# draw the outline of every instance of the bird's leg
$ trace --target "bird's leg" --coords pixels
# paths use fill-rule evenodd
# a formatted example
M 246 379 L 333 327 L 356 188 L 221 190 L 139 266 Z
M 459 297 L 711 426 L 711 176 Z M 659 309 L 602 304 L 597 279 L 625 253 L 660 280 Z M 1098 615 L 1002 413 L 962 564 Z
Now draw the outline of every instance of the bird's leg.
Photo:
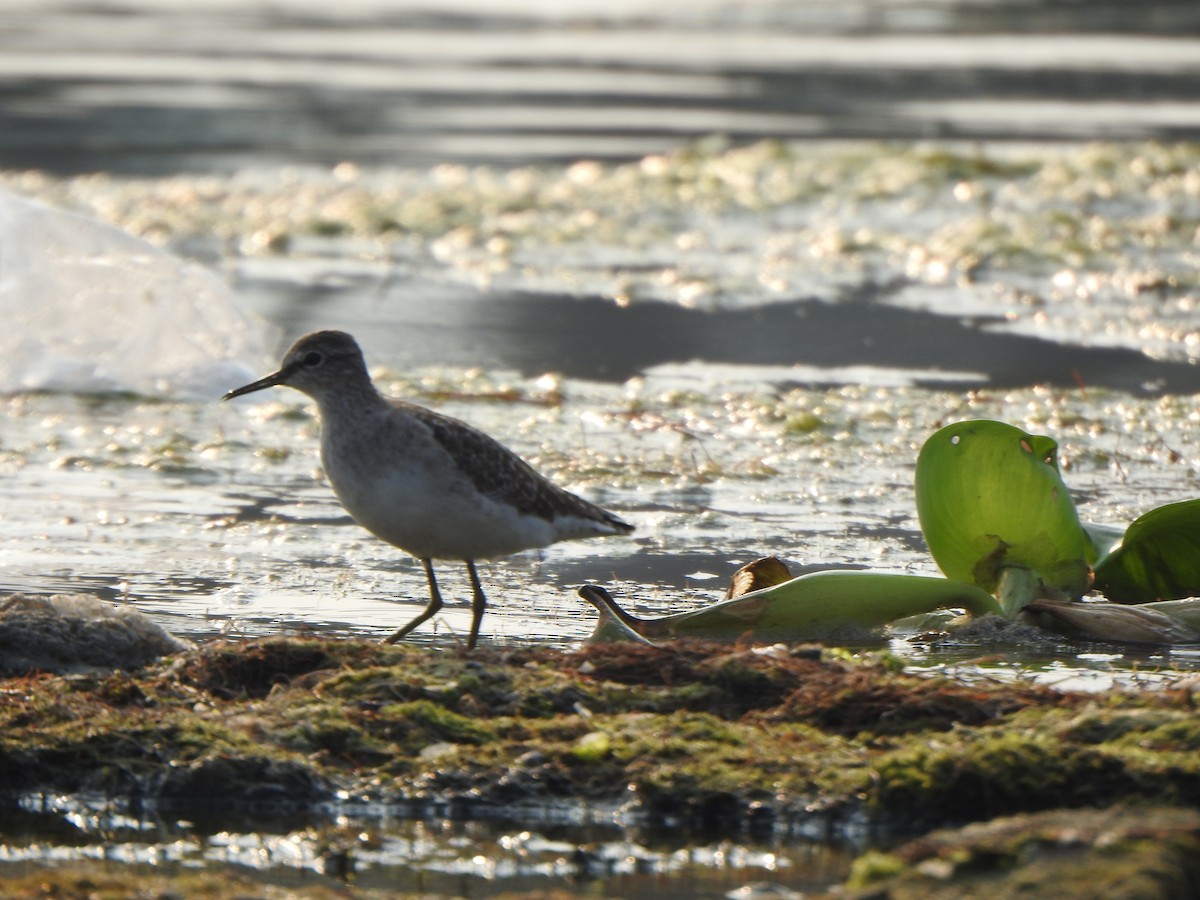
M 487 605 L 487 601 L 473 560 L 465 560 L 473 589 L 472 608 L 472 623 L 467 645 L 468 649 L 475 649 L 482 619 Z
M 430 600 L 425 609 L 408 623 L 397 630 L 391 635 L 385 639 L 385 643 L 391 644 L 397 642 L 437 613 L 443 605 L 443 601 L 439 591 L 431 559 L 423 557 L 422 562 L 424 567 L 430 592 Z

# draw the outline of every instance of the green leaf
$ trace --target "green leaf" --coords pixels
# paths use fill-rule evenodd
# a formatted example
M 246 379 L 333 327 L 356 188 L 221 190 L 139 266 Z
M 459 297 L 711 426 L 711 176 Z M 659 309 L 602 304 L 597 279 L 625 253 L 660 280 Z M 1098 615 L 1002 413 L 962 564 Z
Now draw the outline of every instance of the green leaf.
M 994 594 L 1006 616 L 1012 618 L 1041 594 L 1039 576 L 1033 570 L 1020 566 L 1003 566 L 999 571 Z
M 644 644 L 653 644 L 639 631 L 644 621 L 623 610 L 605 589 L 597 585 L 585 584 L 579 588 L 577 593 L 598 611 L 599 617 L 592 634 L 588 639 L 588 643 L 609 643 L 628 642 Z
M 1096 565 L 1095 587 L 1113 602 L 1140 603 L 1156 600 L 1173 600 L 1200 595 L 1200 498 L 1167 505 L 1151 510 L 1133 522 L 1126 531 L 1121 545 Z
M 1100 565 L 1106 557 L 1121 545 L 1127 530 L 1127 526 L 1119 525 L 1080 522 L 1093 544 L 1097 561 L 1096 566 Z
M 1045 586 L 1076 597 L 1086 591 L 1096 548 L 1080 524 L 1075 507 L 1057 469 L 1057 443 L 1049 437 L 1031 435 L 1003 422 L 976 420 L 947 425 L 928 439 L 917 460 L 916 493 L 919 521 L 932 555 L 947 578 L 974 583 L 990 592 L 995 591 L 1003 568 L 1031 569 Z
M 789 641 L 826 639 L 848 631 L 864 631 L 883 627 L 894 620 L 939 609 L 962 608 L 975 615 L 1002 613 L 994 598 L 976 586 L 935 577 L 858 571 L 815 572 L 697 610 L 654 619 L 639 619 L 619 607 L 603 588 L 587 584 L 578 592 L 602 613 L 592 641 L 642 639 L 654 641 L 683 637 L 729 640 Z

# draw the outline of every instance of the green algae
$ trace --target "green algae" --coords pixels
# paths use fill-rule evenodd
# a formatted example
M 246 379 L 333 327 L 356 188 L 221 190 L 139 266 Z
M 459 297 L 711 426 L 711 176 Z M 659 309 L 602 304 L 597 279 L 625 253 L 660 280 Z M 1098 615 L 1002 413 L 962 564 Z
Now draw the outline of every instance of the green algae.
M 916 822 L 966 821 L 979 815 L 979 809 L 989 809 L 993 814 L 1107 802 L 1115 797 L 1140 795 L 1143 786 L 1124 758 L 1092 748 L 1077 748 L 1033 733 L 977 733 L 924 746 L 908 747 L 886 755 L 875 766 L 880 778 L 871 802 L 879 808 L 902 811 Z M 1186 795 L 1176 794 L 1176 784 L 1165 781 L 1158 786 L 1159 792 L 1186 800 Z
M 591 648 L 576 654 L 534 650 L 474 655 L 317 640 L 269 640 L 206 648 L 161 666 L 105 678 L 36 678 L 9 680 L 0 710 L 3 787 L 11 791 L 53 790 L 168 791 L 175 802 L 184 802 L 195 784 L 197 800 L 211 801 L 210 783 L 229 778 L 228 796 L 237 796 L 240 777 L 306 786 L 294 795 L 312 799 L 326 783 L 380 785 L 393 800 L 438 792 L 483 798 L 508 793 L 524 758 L 530 799 L 549 783 L 554 795 L 616 801 L 632 790 L 655 808 L 721 794 L 735 810 L 766 801 L 794 814 L 817 796 L 865 808 L 889 826 L 957 821 L 1030 809 L 1111 802 L 1134 795 L 1190 804 L 1200 802 L 1200 764 L 1184 699 L 1169 694 L 1107 707 L 1082 698 L 1019 686 L 982 688 L 892 672 L 881 657 L 852 660 L 789 652 L 766 654 L 706 646 Z
M 143 865 L 116 868 L 109 864 L 88 862 L 65 867 L 22 866 L 4 874 L 4 895 L 11 900 L 159 900 L 173 898 L 193 898 L 203 900 L 335 900 L 347 897 L 345 885 L 331 880 L 325 884 L 313 884 L 311 876 L 306 884 L 279 883 L 281 878 L 276 874 L 258 876 L 250 871 L 212 873 L 204 871 L 188 871 L 185 866 L 165 873 L 161 866 Z M 379 897 L 418 896 L 414 894 L 399 895 L 391 891 L 358 889 L 353 896 L 360 898 Z
M 1193 810 L 1147 805 L 1117 805 L 1105 810 L 1081 809 L 1002 818 L 952 831 L 937 831 L 886 853 L 866 853 L 854 863 L 846 896 L 898 899 L 935 898 L 1095 897 L 1190 898 L 1200 886 L 1200 814 Z
M 117 802 L 230 815 L 246 810 L 303 812 L 346 796 L 396 804 L 419 802 L 498 805 L 562 802 L 621 806 L 648 822 L 671 822 L 693 835 L 735 835 L 807 822 L 865 820 L 880 832 L 916 841 L 931 828 L 1055 810 L 1092 810 L 1139 802 L 1191 814 L 1200 803 L 1199 739 L 1190 690 L 1080 696 L 1020 685 L 974 685 L 904 673 L 888 654 L 831 653 L 808 647 L 751 650 L 692 641 L 656 647 L 612 645 L 567 652 L 545 649 L 459 651 L 317 639 L 275 639 L 210 645 L 132 672 L 100 676 L 29 676 L 4 680 L 0 700 L 0 789 L 9 794 L 97 792 Z M 910 870 L 916 851 L 900 849 L 863 856 L 849 886 L 897 885 L 895 897 L 940 865 L 958 879 L 1016 878 L 1030 855 L 1019 842 L 1031 840 L 1045 863 L 1045 840 L 1035 828 L 1007 851 L 926 852 L 933 861 Z M 1141 838 L 1122 845 L 1129 867 L 1169 865 L 1196 835 L 1176 828 L 1169 847 L 1153 850 Z M 1121 812 L 1127 828 L 1141 819 L 1136 806 Z

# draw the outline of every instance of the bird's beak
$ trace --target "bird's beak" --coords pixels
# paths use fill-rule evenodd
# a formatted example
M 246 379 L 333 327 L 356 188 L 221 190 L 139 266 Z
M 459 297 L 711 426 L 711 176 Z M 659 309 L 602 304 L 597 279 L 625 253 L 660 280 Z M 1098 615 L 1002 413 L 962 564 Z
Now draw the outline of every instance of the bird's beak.
M 225 401 L 254 392 L 285 383 L 289 374 L 286 370 L 282 369 L 254 382 L 227 392 L 221 399 Z

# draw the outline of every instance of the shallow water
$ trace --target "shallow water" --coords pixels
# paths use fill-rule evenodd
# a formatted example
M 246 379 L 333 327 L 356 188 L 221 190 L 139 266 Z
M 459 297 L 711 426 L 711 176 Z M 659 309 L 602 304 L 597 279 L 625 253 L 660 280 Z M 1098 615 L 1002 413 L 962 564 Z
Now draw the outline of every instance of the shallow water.
M 1015 151 L 875 145 L 727 148 L 719 143 L 629 165 L 399 172 L 346 170 L 226 179 L 129 180 L 10 178 L 10 185 L 45 200 L 69 200 L 175 247 L 213 256 L 245 306 L 275 326 L 283 341 L 314 327 L 341 327 L 359 335 L 384 387 L 482 426 L 563 484 L 612 508 L 639 527 L 632 537 L 566 544 L 494 563 L 486 569 L 494 603 L 483 630 L 498 639 L 576 641 L 588 634 L 593 615 L 573 589 L 589 579 L 616 587 L 635 611 L 652 614 L 712 601 L 738 565 L 770 552 L 801 570 L 844 565 L 933 573 L 915 519 L 912 473 L 918 447 L 940 425 L 959 418 L 994 417 L 1058 438 L 1065 476 L 1088 520 L 1126 523 L 1148 508 L 1195 495 L 1195 279 L 1189 222 L 1200 222 L 1199 152 L 1189 146 L 1112 145 Z M 10 505 L 0 525 L 0 586 L 30 590 L 91 589 L 134 600 L 189 637 L 315 629 L 377 636 L 407 620 L 425 601 L 417 564 L 353 526 L 318 473 L 317 423 L 304 397 L 281 389 L 229 404 L 92 396 L 26 394 L 7 399 L 1 461 L 10 476 Z M 1062 192 L 1095 194 L 1107 185 L 1085 221 L 1064 218 Z M 464 629 L 466 608 L 454 605 L 437 621 L 439 640 Z M 447 593 L 463 595 L 464 574 L 446 565 Z M 590 211 L 582 228 L 563 224 L 566 209 Z M 1103 237 L 1098 245 L 1080 244 L 1079 228 Z
M 362 0 L 334 5 L 308 0 L 250 4 L 149 0 L 80 6 L 67 0 L 9 0 L 0 16 L 0 90 L 0 158 L 5 166 L 75 174 L 100 171 L 155 175 L 353 161 L 374 166 L 429 166 L 449 161 L 509 165 L 540 161 L 637 158 L 697 136 L 721 133 L 743 142 L 766 138 L 955 138 L 969 140 L 1132 138 L 1194 139 L 1197 134 L 1197 12 L 1191 4 L 1162 0 L 1130 6 L 1120 0 L 1090 3 L 1086 10 L 1008 0 L 957 3 L 932 0 L 829 2 L 589 2 L 560 7 L 532 0 L 466 0 L 450 3 Z
M 301 886 L 336 885 L 350 879 L 356 889 L 419 893 L 425 896 L 489 897 L 519 891 L 558 890 L 585 897 L 600 889 L 607 896 L 652 898 L 668 887 L 677 896 L 719 896 L 754 886 L 767 897 L 774 891 L 820 890 L 844 878 L 852 858 L 852 841 L 835 844 L 796 834 L 764 834 L 735 841 L 689 835 L 668 829 L 646 829 L 614 812 L 573 807 L 483 812 L 463 821 L 448 810 L 371 808 L 347 804 L 314 818 L 242 817 L 240 831 L 229 830 L 228 820 L 209 822 L 173 819 L 168 815 L 128 816 L 97 800 L 38 795 L 24 798 L 19 807 L 0 816 L 7 843 L 0 847 L 0 872 L 22 875 L 28 862 L 104 861 L 171 872 L 202 865 L 210 871 L 257 872 L 267 881 Z M 48 825 L 58 832 L 51 840 Z
M 8 4 L 0 28 L 0 183 L 20 194 L 93 216 L 214 269 L 272 327 L 255 336 L 279 346 L 308 329 L 335 326 L 358 334 L 386 389 L 472 421 L 556 479 L 634 522 L 634 536 L 568 544 L 488 564 L 484 641 L 575 644 L 590 633 L 595 614 L 573 591 L 584 580 L 606 584 L 639 616 L 711 603 L 738 565 L 771 552 L 801 571 L 847 565 L 934 574 L 916 522 L 911 480 L 918 447 L 936 427 L 958 418 L 995 417 L 1059 439 L 1064 476 L 1088 520 L 1124 523 L 1151 507 L 1197 495 L 1199 149 L 1171 139 L 1195 136 L 1196 42 L 1187 36 L 1187 4 L 1140 4 L 1133 24 L 1118 5 L 1092 5 L 1087 23 L 1021 18 L 1034 35 L 1012 36 L 1007 4 L 641 4 L 607 3 L 565 19 L 521 4 L 459 4 L 415 21 L 397 4 L 358 3 L 334 11 L 300 0 L 232 15 L 222 4 L 135 4 L 83 13 L 68 4 Z M 33 393 L 4 397 L 0 436 L 0 590 L 81 591 L 136 604 L 176 633 L 194 639 L 314 632 L 371 638 L 389 633 L 425 603 L 419 565 L 353 526 L 319 474 L 316 419 L 301 395 L 281 390 L 229 405 L 216 402 L 197 400 Z M 166 816 L 143 822 L 76 798 L 36 798 L 7 813 L 2 861 L 108 858 L 136 864 L 237 866 L 318 879 L 326 845 L 352 841 L 366 880 L 471 896 L 599 878 L 610 895 L 716 896 L 758 880 L 809 890 L 840 881 L 861 836 L 775 834 L 728 845 L 641 832 L 609 811 L 530 814 L 524 821 L 457 821 L 443 811 L 335 809 L 316 822 L 179 823 Z M 887 645 L 913 667 L 969 679 L 1022 679 L 1074 690 L 1163 687 L 1200 668 L 1197 651 L 1068 644 L 933 644 L 895 636 Z M 448 645 L 468 628 L 468 608 L 455 602 L 412 639 Z M 35 296 L 7 325 L 37 341 Z M 449 564 L 441 569 L 446 595 L 466 599 L 465 574 Z M 1156 137 L 1158 144 L 1069 143 L 1075 138 Z
M 621 385 L 443 369 L 420 378 L 380 376 L 393 392 L 423 399 L 497 434 L 557 480 L 625 515 L 638 529 L 632 537 L 562 544 L 488 564 L 484 570 L 493 601 L 483 631 L 492 640 L 574 643 L 589 634 L 595 614 L 573 591 L 591 580 L 614 587 L 635 614 L 657 615 L 713 601 L 738 565 L 767 553 L 780 555 L 798 572 L 847 565 L 923 573 L 936 572 L 919 535 L 911 484 L 916 450 L 924 436 L 950 417 L 996 417 L 1056 432 L 1085 516 L 1110 522 L 1132 517 L 1136 510 L 1186 496 L 1191 480 L 1190 422 L 1163 416 L 1164 401 L 1113 395 L 1083 401 L 1042 389 L 972 397 L 900 387 L 773 390 L 768 383 L 707 385 L 699 367 L 683 390 L 678 377 L 647 377 Z M 320 632 L 382 637 L 416 613 L 426 601 L 419 564 L 360 530 L 341 510 L 319 471 L 316 421 L 303 397 L 282 393 L 264 403 L 206 404 L 28 395 L 8 400 L 3 464 L 11 487 L 5 516 L 0 522 L 0 588 L 39 591 L 82 590 L 133 602 L 185 637 Z M 443 563 L 446 594 L 463 598 L 413 639 L 449 641 L 468 625 L 465 572 Z M 1162 419 L 1152 444 L 1135 445 L 1127 433 L 1128 421 Z M 1031 665 L 1010 659 L 1026 677 L 1038 678 L 1046 648 L 1030 648 Z M 1194 656 L 1179 650 L 1156 656 L 1162 667 L 1193 667 Z

